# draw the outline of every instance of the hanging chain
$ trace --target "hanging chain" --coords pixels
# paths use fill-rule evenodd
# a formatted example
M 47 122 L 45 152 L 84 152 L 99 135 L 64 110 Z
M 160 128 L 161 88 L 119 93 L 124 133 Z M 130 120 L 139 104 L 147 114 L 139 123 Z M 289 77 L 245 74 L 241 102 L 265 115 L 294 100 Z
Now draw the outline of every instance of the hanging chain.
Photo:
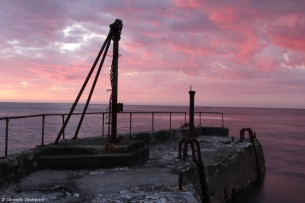
M 111 118 L 112 113 L 111 115 L 112 109 L 112 92 L 111 92 L 109 100 L 108 113 L 108 120 L 107 125 L 108 123 L 108 134 L 107 132 L 108 138 L 110 138 L 111 130 L 111 123 L 112 125 L 111 121 L 112 117 Z M 111 65 L 110 73 L 110 77 L 111 89 L 107 89 L 107 91 L 112 91 L 113 85 L 113 65 Z

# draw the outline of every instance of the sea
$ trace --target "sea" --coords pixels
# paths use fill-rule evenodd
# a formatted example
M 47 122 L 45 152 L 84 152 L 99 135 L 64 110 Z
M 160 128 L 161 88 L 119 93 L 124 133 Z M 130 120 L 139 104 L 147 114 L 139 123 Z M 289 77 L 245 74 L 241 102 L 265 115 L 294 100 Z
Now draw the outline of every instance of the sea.
M 249 127 L 256 132 L 257 137 L 262 145 L 265 155 L 267 171 L 263 183 L 246 196 L 242 202 L 249 203 L 305 203 L 305 109 L 256 108 L 208 107 L 203 107 L 195 106 L 195 112 L 218 112 L 223 113 L 224 123 L 224 127 L 229 128 L 229 136 L 239 137 L 239 132 L 241 128 Z M 53 143 L 62 125 L 62 116 L 59 114 L 66 114 L 70 111 L 72 104 L 46 103 L 3 103 L 0 103 L 0 157 L 4 156 L 6 129 L 8 129 L 8 154 L 14 153 L 34 147 L 41 144 L 42 136 L 42 114 L 46 115 L 44 121 L 44 143 Z M 165 106 L 143 105 L 124 105 L 124 112 L 139 112 L 134 114 L 126 113 L 118 114 L 118 135 L 130 132 L 138 132 L 167 129 L 172 128 L 178 128 L 188 120 L 183 112 L 188 112 L 188 106 Z M 78 137 L 97 136 L 107 136 L 108 132 L 107 121 L 107 115 L 103 118 L 102 114 L 91 114 L 86 115 Z M 195 125 L 210 126 L 214 126 L 218 127 L 222 126 L 221 114 L 207 113 L 195 113 Z M 65 139 L 73 138 L 76 127 L 79 122 L 80 116 L 76 115 L 71 117 L 65 132 Z M 88 112 L 106 112 L 108 105 L 96 104 L 89 105 Z M 25 115 L 38 115 L 40 116 L 29 118 L 21 118 L 17 119 L 12 117 L 21 116 Z M 84 105 L 80 103 L 74 112 L 82 112 Z M 164 112 L 177 112 L 170 115 Z M 6 117 L 10 118 L 7 123 Z

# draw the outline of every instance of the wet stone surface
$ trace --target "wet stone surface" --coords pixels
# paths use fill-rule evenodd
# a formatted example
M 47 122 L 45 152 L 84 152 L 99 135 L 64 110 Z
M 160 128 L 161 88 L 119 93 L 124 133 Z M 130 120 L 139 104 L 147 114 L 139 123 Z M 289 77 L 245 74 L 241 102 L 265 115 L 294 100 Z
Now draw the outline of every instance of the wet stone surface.
M 35 190 L 42 191 L 53 191 L 59 189 L 64 188 L 66 184 L 69 179 L 73 174 L 72 174 L 67 171 L 58 171 L 48 170 L 44 170 L 42 171 L 38 171 L 23 179 L 17 184 L 16 189 L 18 191 L 37 191 Z
M 160 144 L 151 145 L 149 152 L 150 154 L 148 162 L 129 167 L 124 167 L 107 169 L 89 170 L 45 170 L 37 171 L 15 184 L 11 185 L 4 190 L 0 192 L 0 199 L 3 202 L 21 202 L 19 199 L 23 202 L 112 202 L 157 203 L 170 202 L 200 202 L 198 190 L 200 187 L 198 175 L 194 169 L 198 171 L 195 165 L 191 160 L 191 155 L 190 148 L 186 161 L 178 160 L 178 140 L 172 140 L 172 141 Z M 250 183 L 256 179 L 255 156 L 254 158 L 253 147 L 247 140 L 240 142 L 236 139 L 228 137 L 217 137 L 207 136 L 198 138 L 201 149 L 201 154 L 206 178 L 206 182 L 211 202 L 224 202 L 230 199 L 233 193 L 244 190 Z M 178 175 L 180 171 L 187 171 L 183 183 L 183 191 L 178 190 Z M 188 173 L 192 178 L 187 177 Z M 34 201 L 26 201 L 26 199 L 32 200 Z M 192 181 L 193 186 L 189 181 Z
M 177 192 L 177 186 L 164 186 L 144 185 L 146 186 L 135 187 L 129 190 L 125 191 L 120 191 L 119 193 L 113 194 L 99 194 L 96 198 L 92 199 L 92 202 L 107 202 L 111 199 L 114 202 L 143 202 L 166 203 L 176 203 L 193 202 L 197 202 L 197 201 L 191 192 L 185 191 Z
M 196 198 L 197 196 L 191 184 L 184 183 L 183 191 L 178 191 L 178 170 L 188 163 L 179 161 L 178 156 L 178 141 L 172 141 L 172 142 L 150 146 L 150 158 L 146 163 L 137 165 L 129 168 L 125 167 L 108 169 L 88 170 L 46 170 L 36 171 L 16 184 L 12 185 L 0 193 L 0 200 L 4 202 L 32 202 L 66 202 L 148 202 L 161 203 L 166 202 L 170 203 L 179 202 L 199 202 Z

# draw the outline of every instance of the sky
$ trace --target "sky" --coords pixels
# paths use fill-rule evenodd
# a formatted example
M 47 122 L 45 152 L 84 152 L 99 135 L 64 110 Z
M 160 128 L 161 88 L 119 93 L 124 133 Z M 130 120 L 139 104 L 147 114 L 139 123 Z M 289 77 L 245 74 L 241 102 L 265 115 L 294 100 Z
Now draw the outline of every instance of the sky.
M 0 102 L 64 102 L 73 103 L 109 31 L 109 27 L 117 18 L 124 21 L 119 50 L 119 102 L 126 104 L 177 105 L 188 105 L 190 84 L 195 92 L 195 106 L 243 107 L 305 108 L 305 0 L 299 0 L 156 0 L 152 1 L 144 0 L 65 0 L 0 0 Z M 105 90 L 110 88 L 109 78 L 112 56 L 112 48 L 110 48 L 91 102 L 108 104 L 110 93 Z M 80 101 L 85 101 L 92 83 L 91 81 Z

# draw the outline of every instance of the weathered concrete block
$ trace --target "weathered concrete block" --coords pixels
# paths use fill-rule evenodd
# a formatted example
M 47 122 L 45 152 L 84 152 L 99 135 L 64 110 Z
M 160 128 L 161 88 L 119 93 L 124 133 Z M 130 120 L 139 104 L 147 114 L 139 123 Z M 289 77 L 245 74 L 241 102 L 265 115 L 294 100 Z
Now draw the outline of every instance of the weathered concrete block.
M 178 128 L 180 129 L 163 130 L 148 132 L 141 132 L 122 135 L 121 136 L 122 138 L 127 137 L 130 139 L 141 140 L 145 143 L 148 144 L 154 144 L 161 143 L 165 141 L 181 139 L 184 136 L 188 135 L 188 129 L 182 128 Z M 211 136 L 217 136 L 228 137 L 229 132 L 228 128 L 213 127 L 209 127 L 197 126 L 199 127 L 195 127 L 194 132 L 195 130 L 195 135 L 202 136 L 200 135 Z
M 28 175 L 36 170 L 37 170 L 37 161 L 38 157 L 41 152 L 41 148 L 36 148 L 31 150 L 25 151 L 7 156 L 5 159 L 0 159 L 0 188 L 4 187 L 5 185 L 11 181 L 16 181 Z
M 149 156 L 149 148 L 144 146 L 144 144 L 142 141 L 134 140 L 123 140 L 120 144 L 112 145 L 108 146 L 109 150 L 110 151 L 106 152 L 105 145 L 95 145 L 94 141 L 91 145 L 74 145 L 72 142 L 71 145 L 52 145 L 46 146 L 44 153 L 40 156 L 38 160 L 39 166 L 42 169 L 86 169 L 103 168 L 121 166 L 131 166 L 138 163 L 142 163 L 148 160 Z
M 130 139 L 137 140 L 141 140 L 146 144 L 154 144 L 161 143 L 165 141 L 171 140 L 175 140 L 180 137 L 181 137 L 186 134 L 187 130 L 183 129 L 174 129 L 170 130 L 164 130 L 148 132 L 143 132 L 133 133 L 125 135 L 122 135 L 123 139 L 124 137 L 128 137 Z
M 236 194 L 245 190 L 257 181 L 259 176 L 257 169 L 257 159 L 255 149 L 252 143 L 248 139 L 243 142 L 234 141 L 230 138 L 220 137 L 212 137 L 208 136 L 199 138 L 201 146 L 201 154 L 203 161 L 206 178 L 205 183 L 207 187 L 206 195 L 208 196 L 209 202 L 217 203 L 229 201 Z M 258 154 L 263 154 L 261 147 L 257 147 Z M 262 173 L 264 170 L 264 165 L 260 166 Z
M 254 139 L 254 144 L 256 156 L 257 171 L 259 178 L 263 178 L 266 172 L 265 160 L 262 146 L 259 141 L 258 139 Z
M 228 128 L 214 127 L 204 127 L 200 126 L 196 128 L 195 129 L 195 133 L 200 136 L 200 135 L 211 136 L 215 136 L 228 137 L 229 135 L 229 130 Z

